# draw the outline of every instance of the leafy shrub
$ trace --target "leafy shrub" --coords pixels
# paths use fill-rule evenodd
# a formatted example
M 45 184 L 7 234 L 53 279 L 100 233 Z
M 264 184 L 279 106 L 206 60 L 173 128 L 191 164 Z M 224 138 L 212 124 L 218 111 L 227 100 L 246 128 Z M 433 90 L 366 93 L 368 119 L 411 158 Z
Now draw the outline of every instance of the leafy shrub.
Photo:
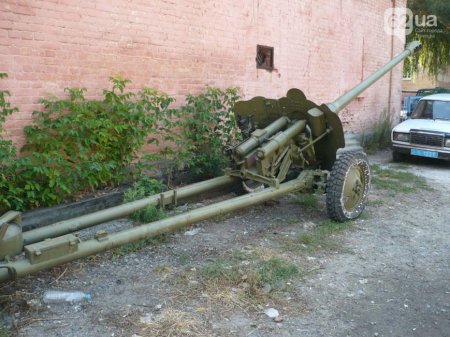
M 125 90 L 129 81 L 120 77 L 111 77 L 112 89 L 103 90 L 103 100 L 85 99 L 86 88 L 67 88 L 68 97 L 63 100 L 55 97 L 40 100 L 44 111 L 34 111 L 34 123 L 24 128 L 26 143 L 21 150 L 23 156 L 18 159 L 12 142 L 0 138 L 0 210 L 9 208 L 20 209 L 56 204 L 69 196 L 107 186 L 115 185 L 140 174 L 143 169 L 153 169 L 153 164 L 162 159 L 175 163 L 174 167 L 187 167 L 198 177 L 204 179 L 218 174 L 228 163 L 223 154 L 223 147 L 239 137 L 231 109 L 238 98 L 238 91 L 235 87 L 224 90 L 208 87 L 204 93 L 197 95 L 187 95 L 185 106 L 179 109 L 169 108 L 174 98 L 147 87 L 136 93 Z M 6 116 L 16 111 L 5 99 L 10 93 L 6 91 L 0 91 L 0 137 Z M 166 145 L 157 152 L 144 154 L 140 151 L 145 143 L 158 143 L 162 140 Z M 144 210 L 137 218 L 149 218 L 162 216 L 153 210 Z M 142 193 L 140 186 L 134 193 Z
M 186 98 L 186 104 L 181 111 L 181 121 L 182 137 L 178 143 L 180 148 L 179 157 L 186 163 L 194 177 L 204 179 L 221 174 L 222 169 L 228 166 L 228 160 L 224 153 L 224 147 L 239 138 L 239 134 L 236 129 L 235 117 L 231 110 L 234 105 L 239 98 L 238 89 L 233 87 L 223 90 L 211 87 L 206 87 L 206 91 L 198 95 L 188 95 Z
M 11 105 L 7 100 L 10 95 L 9 91 L 5 90 L 0 90 L 0 214 L 8 208 L 21 208 L 22 204 L 20 196 L 22 190 L 16 186 L 16 181 L 17 177 L 15 173 L 14 165 L 14 161 L 16 157 L 16 149 L 12 142 L 3 138 L 4 129 L 3 125 L 6 120 L 7 116 L 19 110 Z M 0 79 L 7 78 L 7 74 L 4 73 L 0 73 Z
M 75 191 L 91 190 L 108 185 L 114 185 L 128 179 L 135 173 L 128 169 L 131 163 L 138 158 L 140 150 L 144 144 L 158 141 L 158 126 L 161 121 L 170 120 L 173 110 L 168 107 L 174 99 L 153 89 L 145 88 L 136 94 L 124 91 L 129 81 L 118 77 L 111 77 L 112 90 L 103 90 L 104 100 L 87 100 L 84 95 L 87 90 L 75 88 L 66 89 L 69 95 L 68 99 L 41 99 L 45 111 L 34 111 L 35 120 L 32 125 L 25 127 L 26 143 L 22 150 L 26 155 L 19 160 L 19 169 L 25 183 L 26 198 L 34 205 L 47 205 L 59 202 Z
M 142 199 L 148 196 L 159 193 L 165 189 L 165 185 L 158 181 L 147 176 L 143 176 L 141 179 L 133 184 L 132 188 L 128 189 L 124 194 L 124 201 L 129 202 L 137 200 Z M 140 223 L 147 223 L 155 221 L 167 217 L 163 209 L 151 205 L 146 207 L 131 214 L 130 218 Z

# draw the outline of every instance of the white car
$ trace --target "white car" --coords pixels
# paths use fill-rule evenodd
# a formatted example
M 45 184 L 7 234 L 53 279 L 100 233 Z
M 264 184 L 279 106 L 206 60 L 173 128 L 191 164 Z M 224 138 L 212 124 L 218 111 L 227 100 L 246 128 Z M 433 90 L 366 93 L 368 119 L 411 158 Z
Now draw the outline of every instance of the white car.
M 419 102 L 414 112 L 412 113 L 411 118 L 399 124 L 393 128 L 391 135 L 393 158 L 394 161 L 399 161 L 406 155 L 445 159 L 450 160 L 450 94 L 434 94 L 422 98 Z

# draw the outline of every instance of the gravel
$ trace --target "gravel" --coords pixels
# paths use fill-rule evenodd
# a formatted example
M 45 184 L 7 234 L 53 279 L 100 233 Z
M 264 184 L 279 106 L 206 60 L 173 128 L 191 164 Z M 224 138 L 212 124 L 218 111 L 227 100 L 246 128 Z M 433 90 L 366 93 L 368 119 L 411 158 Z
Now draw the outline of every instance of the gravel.
M 450 185 L 450 163 L 435 161 L 415 160 L 406 162 L 407 170 L 424 177 L 433 190 L 393 195 L 374 187 L 371 194 L 369 203 L 362 217 L 354 222 L 355 229 L 331 237 L 340 245 L 329 250 L 312 250 L 301 253 L 285 251 L 279 254 L 297 263 L 304 272 L 281 291 L 272 290 L 265 301 L 246 306 L 239 303 L 218 302 L 204 289 L 188 297 L 188 289 L 199 286 L 197 279 L 184 279 L 180 284 L 175 276 L 198 272 L 205 265 L 236 252 L 250 252 L 257 248 L 261 252 L 281 252 L 282 245 L 299 234 L 313 230 L 326 216 L 323 195 L 316 208 L 301 206 L 291 194 L 272 202 L 250 208 L 170 234 L 163 242 L 120 257 L 107 253 L 55 268 L 0 287 L 2 294 L 15 297 L 3 312 L 3 325 L 12 326 L 12 333 L 29 337 L 60 336 L 160 336 L 142 328 L 142 318 L 147 324 L 157 318 L 160 322 L 168 307 L 186 313 L 202 326 L 194 336 L 393 336 L 441 337 L 450 335 Z M 81 290 L 92 294 L 92 301 L 81 305 L 41 305 L 42 292 L 50 289 Z M 371 162 L 384 166 L 392 166 L 389 151 L 384 151 L 370 157 Z M 104 229 L 132 226 L 125 218 L 102 225 Z M 282 319 L 275 321 L 263 313 L 272 307 L 282 313 Z M 245 260 L 241 265 L 245 266 L 252 262 Z M 275 293 L 278 299 L 271 297 Z

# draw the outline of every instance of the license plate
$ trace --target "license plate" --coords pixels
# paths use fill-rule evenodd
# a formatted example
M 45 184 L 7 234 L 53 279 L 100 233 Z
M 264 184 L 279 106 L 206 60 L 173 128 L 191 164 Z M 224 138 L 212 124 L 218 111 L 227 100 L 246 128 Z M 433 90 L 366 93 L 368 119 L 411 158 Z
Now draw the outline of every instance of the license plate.
M 438 158 L 438 152 L 434 151 L 423 150 L 419 149 L 411 149 L 411 155 L 419 156 L 423 157 L 434 158 Z

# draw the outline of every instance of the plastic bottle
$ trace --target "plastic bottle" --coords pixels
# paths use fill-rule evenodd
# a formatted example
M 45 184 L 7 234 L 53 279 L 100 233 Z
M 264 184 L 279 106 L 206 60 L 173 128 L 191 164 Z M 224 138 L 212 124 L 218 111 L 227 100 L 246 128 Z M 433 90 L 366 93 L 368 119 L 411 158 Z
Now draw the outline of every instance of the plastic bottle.
M 43 302 L 48 304 L 51 303 L 67 303 L 84 302 L 91 299 L 91 295 L 87 293 L 80 291 L 58 291 L 50 290 L 45 292 L 43 298 Z

